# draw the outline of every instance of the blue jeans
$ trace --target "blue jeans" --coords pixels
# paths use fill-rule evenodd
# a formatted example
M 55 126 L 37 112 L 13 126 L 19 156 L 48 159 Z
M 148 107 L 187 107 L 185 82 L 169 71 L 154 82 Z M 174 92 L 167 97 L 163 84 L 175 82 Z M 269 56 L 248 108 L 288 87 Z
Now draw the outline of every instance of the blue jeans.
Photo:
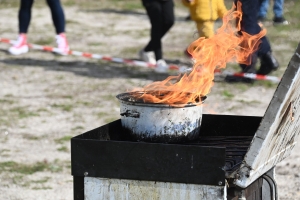
M 274 17 L 282 17 L 283 15 L 283 8 L 284 0 L 274 0 L 273 13 L 274 11 Z M 267 15 L 268 10 L 269 6 L 269 0 L 260 0 L 260 6 L 259 10 L 258 17 L 266 17 Z

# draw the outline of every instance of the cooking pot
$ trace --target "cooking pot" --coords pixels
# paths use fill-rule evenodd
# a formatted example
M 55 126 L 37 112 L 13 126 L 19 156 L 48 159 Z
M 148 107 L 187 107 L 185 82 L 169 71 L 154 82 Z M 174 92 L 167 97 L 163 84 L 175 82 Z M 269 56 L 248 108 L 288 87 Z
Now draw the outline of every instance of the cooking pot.
M 146 103 L 132 99 L 133 93 L 128 93 L 123 93 L 116 96 L 120 102 L 120 111 L 122 127 L 128 132 L 133 140 L 138 141 L 154 142 L 173 143 L 183 142 L 188 140 L 192 140 L 198 138 L 202 117 L 202 104 L 207 97 L 203 97 L 199 103 L 172 106 L 167 104 L 153 103 Z

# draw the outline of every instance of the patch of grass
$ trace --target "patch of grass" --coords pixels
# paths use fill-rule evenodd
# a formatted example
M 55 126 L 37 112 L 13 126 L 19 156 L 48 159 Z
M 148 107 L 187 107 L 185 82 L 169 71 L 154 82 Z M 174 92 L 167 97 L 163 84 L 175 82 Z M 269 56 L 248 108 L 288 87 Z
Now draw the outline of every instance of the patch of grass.
M 223 94 L 223 96 L 227 97 L 225 98 L 230 98 L 230 99 L 234 97 L 234 95 L 230 92 L 228 90 L 224 90 L 222 94 Z
M 64 152 L 69 152 L 69 151 L 68 147 L 64 146 L 62 146 L 56 149 L 59 151 Z
M 0 151 L 0 156 L 3 157 L 10 157 L 11 155 L 9 152 L 11 151 L 8 149 L 3 149 L 1 150 Z
M 24 139 L 33 140 L 38 140 L 42 138 L 34 135 L 28 134 L 22 134 L 22 136 Z
M 15 114 L 16 114 L 19 119 L 26 118 L 34 116 L 39 116 L 39 114 L 31 111 L 26 110 L 26 108 L 24 107 L 17 107 L 10 109 L 11 110 L 9 111 Z
M 53 40 L 53 37 L 45 37 L 41 38 L 37 40 L 35 40 L 35 43 L 39 45 L 48 45 L 52 44 Z
M 34 180 L 30 181 L 33 183 L 37 183 L 40 184 L 48 182 L 51 178 L 52 177 L 45 177 L 39 180 Z
M 40 187 L 34 187 L 31 189 L 36 190 L 43 190 L 52 189 L 52 187 L 47 186 L 44 186 Z
M 63 75 L 59 75 L 55 77 L 57 80 L 64 80 L 65 78 L 65 76 Z
M 85 128 L 81 126 L 77 126 L 71 129 L 73 131 L 79 130 L 83 130 Z
M 0 162 L 0 173 L 7 171 L 7 172 L 25 174 L 32 174 L 38 172 L 44 171 L 48 171 L 55 172 L 62 171 L 62 166 L 60 166 L 59 167 L 58 162 L 57 160 L 52 163 L 42 162 L 38 162 L 31 164 L 18 163 L 13 161 Z
M 69 142 L 70 140 L 73 136 L 64 136 L 64 137 L 57 139 L 53 140 L 57 143 L 60 144 L 66 143 L 64 142 Z
M 67 19 L 66 22 L 66 24 L 80 24 L 76 21 Z
M 138 48 L 134 47 L 126 47 L 128 48 L 123 48 L 120 53 L 122 55 L 126 55 L 124 56 L 129 55 L 137 55 L 137 54 L 139 50 Z
M 235 109 L 239 108 L 239 106 L 233 106 L 229 108 L 228 107 L 227 111 L 233 111 Z
M 72 110 L 73 109 L 73 105 L 69 104 L 52 104 L 51 106 L 55 108 L 58 108 L 64 111 L 68 111 L 68 112 Z
M 109 123 L 118 119 L 114 117 L 110 117 L 105 119 L 104 120 L 105 123 Z
M 94 105 L 93 104 L 92 102 L 82 101 L 77 101 L 76 104 L 80 104 L 84 106 L 88 106 L 87 107 Z
M 90 42 L 86 44 L 89 46 L 97 46 L 95 47 L 99 46 L 103 46 L 106 44 L 102 42 Z
M 273 88 L 277 87 L 277 84 L 270 81 L 255 81 L 254 84 L 254 86 L 264 86 L 266 88 Z
M 0 138 L 0 142 L 3 143 L 7 142 L 8 140 L 8 136 L 6 135 L 1 137 Z M 0 120 L 0 125 L 3 125 L 1 119 Z
M 0 99 L 0 104 L 3 104 L 1 103 L 6 104 L 12 104 L 15 102 L 12 100 L 4 99 Z
M 107 116 L 107 113 L 105 112 L 99 112 L 98 111 L 97 116 L 99 119 L 106 117 L 104 116 Z
M 2 149 L 1 151 L 0 149 L 0 154 L 7 152 L 10 152 L 12 150 L 8 149 Z
M 250 86 L 251 85 L 245 84 L 236 84 L 236 88 L 237 88 L 241 91 L 243 92 L 248 90 Z
M 3 97 L 13 97 L 13 95 L 11 94 L 7 94 Z
M 39 112 L 48 112 L 50 111 L 45 108 L 40 108 L 36 111 Z
M 0 6 L 0 8 L 16 7 L 19 7 L 20 2 L 16 0 L 1 0 L 0 3 L 1 1 Z
M 24 179 L 24 175 L 16 174 L 17 175 L 13 175 L 12 179 L 11 179 L 13 184 L 22 186 L 23 187 L 28 187 L 30 186 L 30 182 L 29 182 Z
M 249 105 L 252 104 L 253 105 L 254 104 L 258 104 L 262 102 L 256 100 L 248 101 L 241 99 L 242 100 L 237 100 L 238 102 Z
M 166 55 L 169 57 L 176 57 L 174 58 L 178 57 L 179 58 L 184 56 L 184 51 L 182 50 L 183 51 L 178 51 L 174 50 L 176 51 L 172 50 L 174 51 L 171 50 L 169 51 L 168 51 Z

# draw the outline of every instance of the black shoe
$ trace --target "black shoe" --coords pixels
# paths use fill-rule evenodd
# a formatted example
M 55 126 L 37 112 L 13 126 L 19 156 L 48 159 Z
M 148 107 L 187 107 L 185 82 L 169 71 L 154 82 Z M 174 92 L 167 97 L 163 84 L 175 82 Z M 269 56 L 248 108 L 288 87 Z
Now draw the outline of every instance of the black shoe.
M 288 25 L 289 23 L 285 18 L 281 16 L 282 17 L 274 17 L 273 20 L 274 25 Z
M 275 57 L 273 56 L 271 52 L 269 52 L 261 56 L 260 55 L 261 65 L 260 69 L 257 72 L 257 74 L 264 75 L 266 75 L 272 72 L 273 71 L 277 70 L 279 68 L 279 64 Z
M 191 20 L 191 16 L 189 14 L 185 19 L 185 21 L 190 21 Z
M 232 83 L 236 83 L 240 82 L 243 83 L 247 83 L 251 84 L 254 83 L 254 79 L 252 79 L 244 77 L 235 76 L 231 75 L 227 75 L 225 78 L 225 82 Z
M 240 64 L 240 66 L 242 70 L 241 74 L 242 73 L 254 73 L 255 75 L 256 71 L 257 55 L 256 53 L 255 53 L 251 55 L 251 62 L 250 60 L 251 64 L 250 65 L 242 64 Z

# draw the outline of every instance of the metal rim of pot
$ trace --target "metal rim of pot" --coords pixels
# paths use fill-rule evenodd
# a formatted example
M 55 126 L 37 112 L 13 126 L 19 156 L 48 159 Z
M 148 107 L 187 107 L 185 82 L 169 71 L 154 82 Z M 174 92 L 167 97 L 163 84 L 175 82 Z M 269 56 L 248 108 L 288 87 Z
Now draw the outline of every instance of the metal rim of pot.
M 139 106 L 157 107 L 175 107 L 173 108 L 180 107 L 187 107 L 198 106 L 203 104 L 207 97 L 208 96 L 205 96 L 201 97 L 201 101 L 200 101 L 197 103 L 178 104 L 176 104 L 176 106 L 171 105 L 164 103 L 152 103 L 146 102 L 148 103 L 136 101 L 131 101 L 127 100 L 133 95 L 131 94 L 140 93 L 142 94 L 144 92 L 126 92 L 124 93 L 119 94 L 115 97 L 120 101 L 125 103 L 128 104 Z

